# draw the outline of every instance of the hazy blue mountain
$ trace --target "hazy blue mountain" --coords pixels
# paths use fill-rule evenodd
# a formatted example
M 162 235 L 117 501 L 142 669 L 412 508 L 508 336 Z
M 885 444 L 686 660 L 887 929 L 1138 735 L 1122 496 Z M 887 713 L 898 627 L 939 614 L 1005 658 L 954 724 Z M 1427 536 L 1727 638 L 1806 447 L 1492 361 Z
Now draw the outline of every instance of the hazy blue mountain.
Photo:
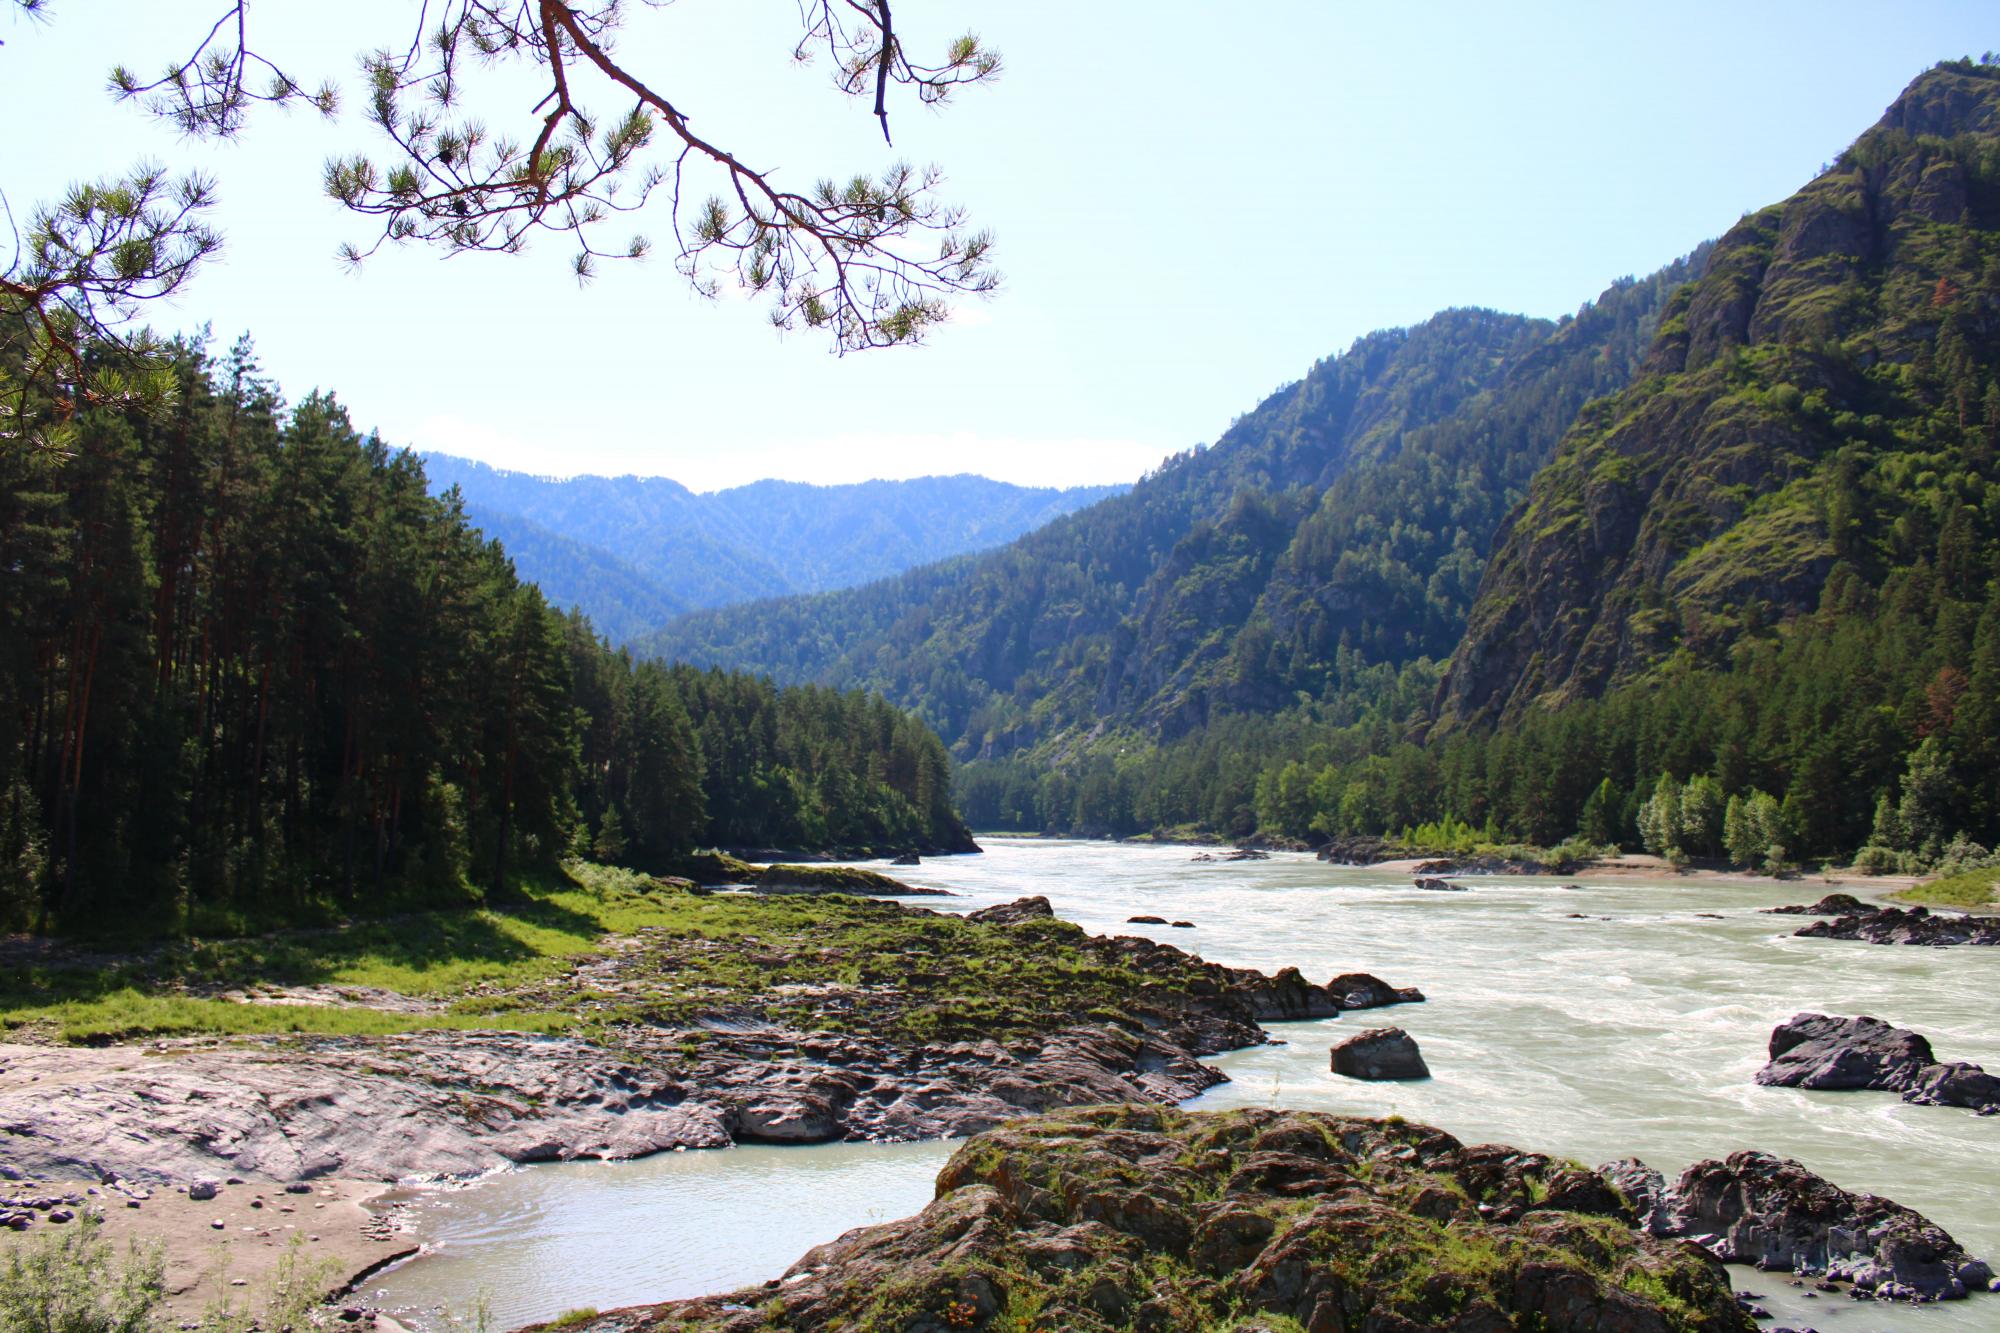
M 828 486 L 772 480 L 701 495 L 667 478 L 589 476 L 555 479 L 499 469 L 450 455 L 426 454 L 423 463 L 435 491 L 458 486 L 474 524 L 505 543 L 523 577 L 539 583 L 554 603 L 581 607 L 613 641 L 626 641 L 686 612 L 767 597 L 835 590 L 886 577 L 915 566 L 1004 544 L 1056 518 L 1128 489 L 1125 485 L 1031 489 L 967 474 Z

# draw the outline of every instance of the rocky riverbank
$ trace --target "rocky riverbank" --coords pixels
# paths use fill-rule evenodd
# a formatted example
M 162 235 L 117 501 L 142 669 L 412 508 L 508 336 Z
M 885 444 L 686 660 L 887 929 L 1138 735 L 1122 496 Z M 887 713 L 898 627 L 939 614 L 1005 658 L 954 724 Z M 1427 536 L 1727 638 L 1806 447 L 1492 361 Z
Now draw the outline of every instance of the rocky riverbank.
M 806 1254 L 781 1277 L 745 1291 L 564 1319 L 578 1333 L 749 1333 L 759 1329 L 1042 1330 L 1340 1330 L 1583 1333 L 1748 1333 L 1762 1313 L 1732 1292 L 1723 1263 L 1750 1263 L 1865 1300 L 1951 1300 L 1987 1291 L 1993 1274 L 1930 1220 L 1889 1200 L 1845 1191 L 1794 1163 L 1751 1151 L 1694 1165 L 1672 1185 L 1642 1163 L 1628 1160 L 1597 1169 L 1499 1145 L 1470 1145 L 1415 1123 L 1261 1109 L 1205 1114 L 1126 1105 L 1067 1112 L 1001 1127 L 967 1142 L 939 1175 L 936 1201 L 912 1218 L 853 1231 Z
M 1173 947 L 1134 937 L 1095 937 L 1053 917 L 1046 898 L 1029 898 L 961 918 L 884 900 L 686 896 L 687 926 L 612 939 L 558 973 L 480 995 L 492 1013 L 569 1013 L 577 1022 L 569 1034 L 431 1029 L 381 1036 L 314 1034 L 175 1039 L 101 1048 L 0 1046 L 0 1175 L 168 1183 L 231 1175 L 269 1181 L 471 1174 L 511 1163 L 584 1157 L 619 1158 L 738 1142 L 905 1140 L 972 1133 L 1026 1113 L 1101 1102 L 1179 1102 L 1223 1079 L 1200 1058 L 1267 1039 L 1260 1022 L 1309 1018 L 1422 997 L 1359 973 L 1317 986 L 1290 968 L 1273 976 L 1209 963 Z
M 1143 1107 L 1102 1107 L 1008 1125 L 969 1141 L 939 1175 L 937 1200 L 913 1218 L 855 1231 L 809 1252 L 781 1278 L 746 1291 L 565 1321 L 591 1333 L 747 1333 L 754 1329 L 1045 1330 L 1085 1333 L 1113 1330 L 1491 1330 L 1534 1328 L 1553 1333 L 1745 1333 L 1756 1326 L 1732 1294 L 1723 1266 L 1701 1251 L 1647 1234 L 1606 1181 L 1587 1169 L 1502 1147 L 1468 1147 L 1446 1133 L 1414 1124 L 1266 1110 L 1198 1114 Z
M 1959 945 L 2000 945 L 2000 916 L 1947 912 L 1935 913 L 1925 906 L 1906 908 L 1864 902 L 1849 894 L 1834 892 L 1809 905 L 1791 905 L 1768 909 L 1768 914 L 1811 916 L 1821 918 L 1793 932 L 1796 936 L 1853 940 L 1877 944 L 1907 944 L 1939 947 Z
M 1846 1191 L 1794 1162 L 1751 1150 L 1690 1166 L 1671 1187 L 1660 1174 L 1635 1159 L 1609 1164 L 1600 1173 L 1630 1206 L 1640 1226 L 1652 1236 L 1687 1239 L 1723 1261 L 1794 1274 L 1798 1280 L 1822 1279 L 1820 1290 L 1833 1293 L 1841 1282 L 1855 1299 L 1928 1301 L 1989 1292 L 1995 1279 L 1989 1263 L 1971 1256 L 1942 1228 L 1911 1209 L 1879 1196 Z

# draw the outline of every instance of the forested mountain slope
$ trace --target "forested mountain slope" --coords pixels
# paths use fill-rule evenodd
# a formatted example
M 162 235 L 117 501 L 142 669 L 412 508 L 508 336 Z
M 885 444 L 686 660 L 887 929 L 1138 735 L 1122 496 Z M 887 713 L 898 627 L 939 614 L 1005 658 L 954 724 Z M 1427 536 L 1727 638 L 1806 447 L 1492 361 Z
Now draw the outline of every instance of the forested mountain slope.
M 1626 384 L 1651 336 L 1664 296 L 1698 267 L 1698 255 L 1641 282 L 1623 282 L 1561 324 L 1475 310 L 1450 310 L 1414 328 L 1374 333 L 1271 396 L 1208 447 L 1174 457 L 1132 489 L 990 553 L 920 569 L 865 588 L 687 615 L 639 646 L 659 656 L 774 672 L 781 679 L 870 686 L 920 711 L 963 757 L 994 757 L 1122 728 L 1172 740 L 1227 712 L 1268 711 L 1343 694 L 1357 666 L 1445 652 L 1456 638 L 1494 528 L 1584 401 Z
M 319 392 L 292 406 L 259 374 L 246 340 L 220 360 L 185 342 L 172 349 L 177 391 L 168 410 L 92 406 L 65 425 L 60 449 L 27 430 L 0 434 L 0 929 L 214 930 L 469 898 L 574 851 L 644 868 L 667 868 L 694 848 L 717 844 L 860 851 L 966 849 L 970 840 L 951 803 L 949 758 L 934 734 L 878 697 L 816 689 L 782 690 L 762 679 L 640 662 L 605 645 L 582 615 L 558 613 L 449 499 L 431 495 L 419 460 L 358 432 L 337 400 Z M 34 423 L 57 414 L 0 366 L 0 393 Z
M 569 538 L 520 515 L 467 507 L 467 519 L 488 539 L 502 543 L 519 572 L 535 581 L 553 606 L 579 608 L 613 643 L 623 643 L 651 631 L 690 609 L 690 604 L 671 595 L 655 579 L 609 549 Z
M 580 607 L 613 641 L 626 641 L 686 611 L 778 595 L 850 587 L 932 561 L 1001 544 L 1125 487 L 1029 488 L 965 474 L 828 486 L 770 480 L 703 495 L 665 478 L 586 476 L 560 480 L 501 470 L 442 454 L 429 454 L 424 465 L 436 492 L 458 486 L 469 518 L 490 536 L 504 540 L 524 576 L 537 582 L 555 605 Z
M 1790 199 L 1744 218 L 1717 246 L 1706 276 L 1677 295 L 1639 383 L 1585 411 L 1499 542 L 1441 697 L 1443 726 L 1518 718 L 1529 707 L 1559 705 L 1671 669 L 1730 666 L 1744 644 L 1773 637 L 1770 627 L 1823 609 L 1833 616 L 1877 615 L 1884 595 L 1913 617 L 1945 600 L 1966 607 L 1940 633 L 1963 638 L 1993 576 L 2000 493 L 1991 484 L 2000 401 L 2000 69 L 1955 62 L 1921 76 L 1833 166 Z

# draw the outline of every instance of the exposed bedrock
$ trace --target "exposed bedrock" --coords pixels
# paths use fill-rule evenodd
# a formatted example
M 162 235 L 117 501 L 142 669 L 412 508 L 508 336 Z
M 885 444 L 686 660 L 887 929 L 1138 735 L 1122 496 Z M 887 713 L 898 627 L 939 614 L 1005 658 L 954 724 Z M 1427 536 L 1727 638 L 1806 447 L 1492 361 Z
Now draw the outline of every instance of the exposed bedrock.
M 1971 1063 L 1938 1061 L 1926 1037 L 1871 1017 L 1847 1018 L 1815 1013 L 1800 1013 L 1774 1030 L 1769 1045 L 1770 1061 L 1755 1077 L 1758 1084 L 1819 1090 L 1864 1089 L 1899 1092 L 1905 1101 L 1926 1105 L 1968 1107 L 1987 1115 L 2000 1113 L 2000 1079 Z
M 953 1329 L 1038 1329 L 1080 1333 L 1282 1329 L 1334 1333 L 1510 1333 L 1745 1333 L 1756 1326 L 1732 1295 L 1724 1269 L 1705 1253 L 1639 1230 L 1617 1195 L 1592 1171 L 1505 1147 L 1467 1147 L 1444 1132 L 1414 1124 L 1260 1109 L 1213 1113 L 1129 1106 L 1074 1111 L 1000 1127 L 966 1143 L 939 1175 L 936 1200 L 913 1218 L 855 1231 L 809 1252 L 780 1280 L 738 1293 L 609 1312 L 572 1322 L 578 1333 L 747 1333 L 776 1326 L 804 1333 L 840 1329 L 941 1333 Z
M 1690 1240 L 1724 1261 L 1852 1283 L 1857 1290 L 1885 1299 L 1954 1299 L 1989 1289 L 1993 1275 L 1987 1264 L 1968 1255 L 1946 1231 L 1915 1211 L 1880 1196 L 1846 1191 L 1795 1162 L 1751 1150 L 1693 1165 L 1669 1188 L 1660 1173 L 1632 1158 L 1599 1169 L 1618 1190 L 1650 1235 Z
M 2000 945 L 2000 917 L 1931 912 L 1923 906 L 1906 909 L 1891 907 L 1861 910 L 1816 921 L 1794 932 L 1796 936 L 1854 940 L 1876 944 L 1900 944 L 1942 947 L 1960 945 Z M 1831 900 L 1824 900 L 1809 912 L 1825 917 L 1818 909 Z
M 1034 1020 L 999 1039 L 923 1040 L 911 1020 L 938 992 L 930 953 L 910 976 L 880 989 L 782 982 L 786 959 L 763 957 L 771 982 L 678 1018 L 621 1020 L 598 1038 L 434 1029 L 393 1036 L 288 1036 L 176 1040 L 102 1048 L 0 1045 L 0 1178 L 119 1178 L 160 1182 L 232 1175 L 289 1181 L 330 1175 L 379 1180 L 478 1173 L 512 1163 L 587 1157 L 620 1158 L 745 1141 L 911 1140 L 971 1134 L 1021 1115 L 1090 1103 L 1183 1101 L 1225 1079 L 1201 1058 L 1268 1040 L 1260 1024 L 1421 997 L 1358 973 L 1317 986 L 1289 967 L 1273 975 L 1208 962 L 1174 947 L 1135 937 L 1093 937 L 1053 917 L 1047 898 L 1033 896 L 968 915 L 999 956 L 1067 948 L 1096 969 L 1093 993 L 1010 996 Z M 672 980 L 684 940 L 644 936 L 575 965 L 593 988 L 616 988 L 633 1005 Z M 921 908 L 877 903 L 883 922 L 956 920 Z M 827 1013 L 840 1018 L 837 1032 L 814 1026 Z

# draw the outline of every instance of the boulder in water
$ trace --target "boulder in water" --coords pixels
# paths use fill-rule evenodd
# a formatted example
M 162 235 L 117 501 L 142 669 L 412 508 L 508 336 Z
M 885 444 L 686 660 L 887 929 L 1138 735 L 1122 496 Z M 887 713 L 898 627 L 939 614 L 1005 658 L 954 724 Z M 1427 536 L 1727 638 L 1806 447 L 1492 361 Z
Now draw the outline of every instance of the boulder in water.
M 1334 1073 L 1352 1078 L 1370 1081 L 1403 1081 L 1425 1079 L 1432 1076 L 1415 1041 L 1403 1029 L 1391 1027 L 1365 1031 L 1334 1045 L 1331 1050 L 1331 1068 Z
M 1993 1274 L 1986 1264 L 1969 1256 L 1947 1232 L 1920 1214 L 1888 1199 L 1844 1190 L 1796 1163 L 1764 1153 L 1746 1151 L 1692 1165 L 1672 1188 L 1646 1164 L 1631 1158 L 1600 1168 L 1600 1174 L 1617 1188 L 1650 1235 L 1690 1240 L 1721 1260 L 1847 1282 L 1882 1299 L 1955 1299 L 1987 1288 Z
M 1852 895 L 1844 893 L 1828 894 L 1816 903 L 1809 905 L 1791 905 L 1765 909 L 1765 914 L 1836 916 L 1867 912 L 1873 909 Z
M 1425 997 L 1421 990 L 1414 988 L 1397 988 L 1369 973 L 1349 973 L 1335 976 L 1325 986 L 1343 1010 L 1359 1010 L 1405 1003 L 1423 1002 Z
M 1891 907 L 1872 909 L 1813 922 L 1794 932 L 1795 936 L 1855 940 L 1876 944 L 1904 944 L 1940 947 L 1958 945 L 2000 946 L 2000 917 L 1985 915 L 1934 914 L 1923 906 L 1906 909 Z
M 1770 1062 L 1754 1076 L 1760 1085 L 1823 1090 L 1863 1089 L 1900 1092 L 1906 1101 L 1927 1105 L 1964 1106 L 1989 1114 L 2000 1113 L 2000 1080 L 1976 1065 L 1939 1063 L 1924 1036 L 1871 1017 L 1846 1018 L 1816 1013 L 1800 1013 L 1774 1030 L 1769 1045 Z

